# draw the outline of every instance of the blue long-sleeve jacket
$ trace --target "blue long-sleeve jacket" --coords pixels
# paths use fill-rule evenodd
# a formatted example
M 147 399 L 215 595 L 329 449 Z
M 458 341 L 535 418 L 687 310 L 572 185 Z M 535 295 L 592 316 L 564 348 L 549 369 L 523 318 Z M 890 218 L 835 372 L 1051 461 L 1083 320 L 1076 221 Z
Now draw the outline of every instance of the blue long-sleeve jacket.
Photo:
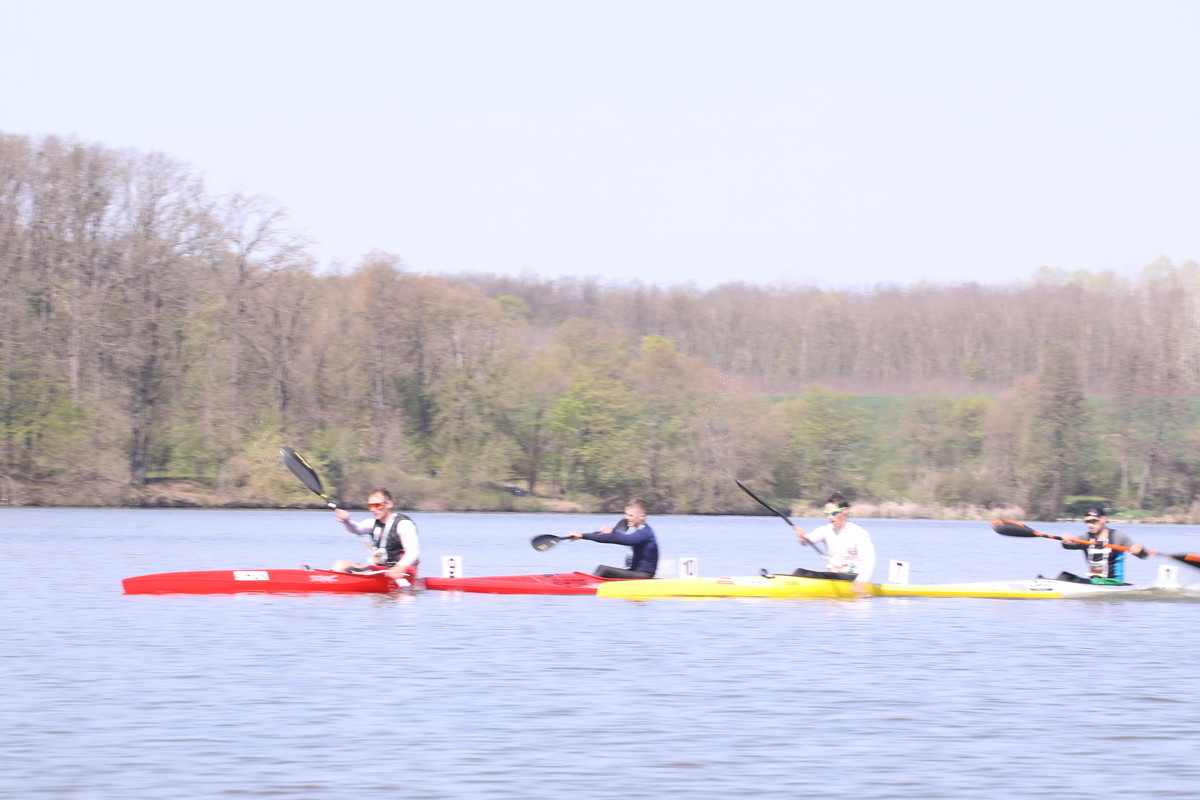
M 647 524 L 635 531 L 629 533 L 627 524 L 623 520 L 612 533 L 584 533 L 581 538 L 592 541 L 624 545 L 633 548 L 633 558 L 630 569 L 652 574 L 656 572 L 659 555 L 655 535 L 651 527 Z

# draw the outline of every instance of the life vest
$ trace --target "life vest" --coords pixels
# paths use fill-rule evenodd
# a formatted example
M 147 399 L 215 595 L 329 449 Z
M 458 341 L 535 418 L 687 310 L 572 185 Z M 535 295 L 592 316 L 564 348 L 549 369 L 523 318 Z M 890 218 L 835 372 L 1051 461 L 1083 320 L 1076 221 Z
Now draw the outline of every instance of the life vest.
M 1086 549 L 1086 556 L 1088 564 L 1088 573 L 1089 577 L 1123 580 L 1123 552 L 1112 550 L 1110 546 L 1112 529 L 1106 528 L 1103 533 L 1103 538 L 1092 539 Z
M 400 521 L 413 521 L 404 514 L 393 511 L 391 524 L 385 532 L 385 523 L 376 519 L 371 534 L 371 545 L 375 552 L 371 560 L 376 564 L 388 567 L 394 566 L 404 555 L 404 549 L 402 541 L 397 531 L 397 527 Z

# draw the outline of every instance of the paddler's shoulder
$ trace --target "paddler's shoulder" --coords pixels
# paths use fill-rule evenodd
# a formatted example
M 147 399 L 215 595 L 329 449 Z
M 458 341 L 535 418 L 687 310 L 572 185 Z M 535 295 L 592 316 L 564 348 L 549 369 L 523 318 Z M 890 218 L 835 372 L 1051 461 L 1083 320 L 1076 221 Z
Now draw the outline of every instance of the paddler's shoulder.
M 1109 528 L 1109 538 L 1112 543 L 1124 546 L 1132 545 L 1133 541 L 1130 536 L 1114 528 Z

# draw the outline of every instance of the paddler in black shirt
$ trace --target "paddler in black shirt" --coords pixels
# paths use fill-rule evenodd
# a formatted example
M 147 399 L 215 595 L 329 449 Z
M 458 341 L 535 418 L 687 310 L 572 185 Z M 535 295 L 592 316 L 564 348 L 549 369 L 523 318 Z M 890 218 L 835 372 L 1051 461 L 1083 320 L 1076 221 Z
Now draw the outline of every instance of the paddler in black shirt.
M 1083 583 L 1120 585 L 1124 583 L 1124 551 L 1112 549 L 1109 545 L 1117 545 L 1131 548 L 1128 552 L 1144 560 L 1147 556 L 1142 544 L 1133 542 L 1127 535 L 1107 527 L 1108 518 L 1104 506 L 1092 506 L 1087 508 L 1084 519 L 1088 531 L 1085 535 L 1071 538 L 1085 540 L 1086 543 L 1061 542 L 1064 549 L 1084 550 L 1088 566 L 1088 574 L 1081 577 L 1068 572 L 1061 572 L 1056 580 Z
M 597 577 L 615 579 L 652 579 L 655 575 L 658 559 L 658 549 L 654 532 L 646 522 L 647 503 L 638 497 L 629 501 L 624 510 L 624 518 L 615 529 L 605 526 L 595 533 L 570 532 L 570 538 L 625 545 L 634 548 L 628 568 L 619 568 L 602 565 L 598 566 L 594 573 Z

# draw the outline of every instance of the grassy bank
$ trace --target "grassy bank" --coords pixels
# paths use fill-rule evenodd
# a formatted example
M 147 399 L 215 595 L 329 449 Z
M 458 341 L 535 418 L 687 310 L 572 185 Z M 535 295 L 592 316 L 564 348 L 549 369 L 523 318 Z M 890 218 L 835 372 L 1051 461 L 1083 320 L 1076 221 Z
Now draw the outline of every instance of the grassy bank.
M 261 508 L 284 509 L 320 509 L 326 506 L 313 495 L 299 491 L 289 492 L 287 499 L 218 491 L 204 481 L 170 479 L 155 481 L 144 487 L 107 487 L 107 491 L 89 490 L 85 487 L 71 494 L 39 492 L 37 487 L 17 485 L 10 480 L 0 489 L 0 507 L 182 508 L 203 509 Z M 621 501 L 580 495 L 563 498 L 512 494 L 506 487 L 497 486 L 458 493 L 454 496 L 405 501 L 402 497 L 397 505 L 404 510 L 429 513 L 452 512 L 533 513 L 620 513 Z M 853 505 L 853 517 L 864 519 L 916 519 L 984 521 L 999 517 L 1021 520 L 1030 518 L 1021 506 L 940 505 L 903 499 L 877 502 L 860 502 Z M 1113 525 L 1148 524 L 1177 524 L 1200 525 L 1200 501 L 1189 508 L 1160 511 L 1129 509 L 1112 516 Z M 768 514 L 760 506 L 738 498 L 736 503 L 702 515 L 762 516 Z M 821 518 L 821 508 L 780 499 L 778 506 L 786 509 L 793 519 Z M 357 508 L 362 504 L 348 500 L 348 508 Z M 1082 521 L 1065 516 L 1058 521 Z

